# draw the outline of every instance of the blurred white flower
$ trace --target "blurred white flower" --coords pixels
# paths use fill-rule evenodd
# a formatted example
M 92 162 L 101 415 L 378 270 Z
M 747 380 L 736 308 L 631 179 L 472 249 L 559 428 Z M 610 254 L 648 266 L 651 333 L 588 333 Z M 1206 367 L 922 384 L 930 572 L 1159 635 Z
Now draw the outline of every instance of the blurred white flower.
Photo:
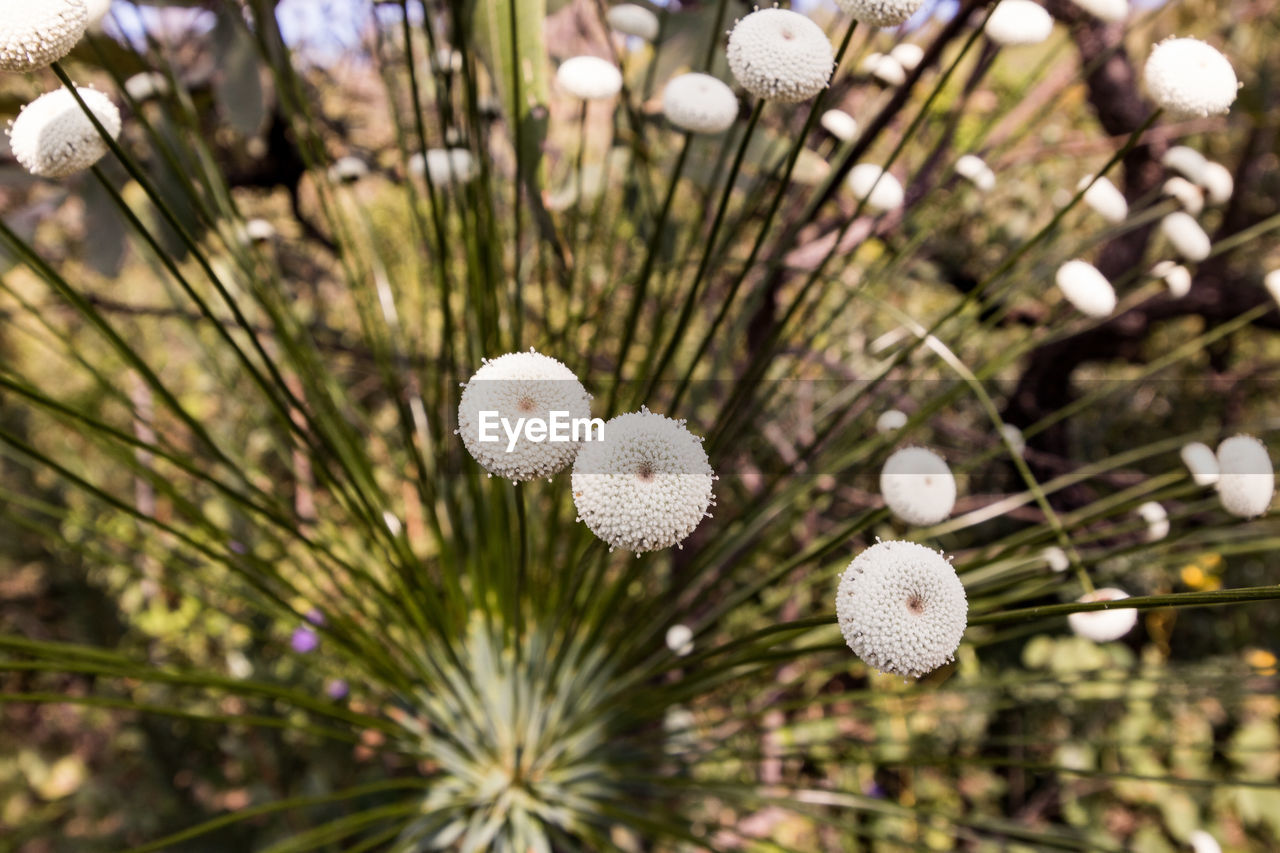
M 43 68 L 66 55 L 83 36 L 88 25 L 88 11 L 83 0 L 6 0 L 0 7 L 0 70 L 22 72 Z
M 462 53 L 451 47 L 443 46 L 436 50 L 431 59 L 431 65 L 434 72 L 442 74 L 451 74 L 460 72 L 464 64 L 464 58 Z
M 1266 273 L 1263 280 L 1264 286 L 1275 302 L 1280 306 L 1280 269 L 1275 269 Z
M 1130 10 L 1128 0 L 1072 0 L 1076 5 L 1090 14 L 1104 21 L 1111 22 L 1123 21 L 1128 15 Z
M 128 96 L 137 103 L 141 103 L 167 95 L 170 90 L 169 80 L 163 74 L 153 71 L 137 73 L 124 81 L 124 89 Z
M 1191 215 L 1181 211 L 1176 211 L 1165 216 L 1160 224 L 1161 231 L 1176 251 L 1183 257 L 1194 262 L 1202 261 L 1209 256 L 1211 249 L 1210 238 Z
M 955 171 L 964 178 L 968 180 L 982 192 L 988 192 L 995 188 L 996 178 L 994 171 L 980 158 L 971 154 L 966 154 L 958 158 L 955 164 Z
M 874 210 L 889 211 L 899 208 L 904 202 L 904 191 L 898 180 L 890 173 L 884 171 L 880 166 L 873 164 L 860 164 L 852 168 L 846 180 L 856 199 L 865 200 L 866 206 Z
M 1085 190 L 1082 199 L 1089 207 L 1110 223 L 1121 223 L 1128 215 L 1128 204 L 1122 192 L 1106 177 L 1100 177 L 1095 180 L 1093 175 L 1086 175 L 1077 185 L 1077 191 Z
M 836 0 L 837 5 L 845 12 L 853 17 L 858 21 L 878 27 L 895 27 L 909 19 L 922 6 L 923 0 Z
M 1020 456 L 1025 452 L 1026 444 L 1024 436 L 1021 430 L 1015 425 L 1008 423 L 1003 423 L 1000 428 L 1002 438 L 1011 448 L 1013 452 Z
M 1203 830 L 1195 830 L 1190 835 L 1188 840 L 1193 849 L 1193 853 L 1222 853 L 1221 847 L 1214 836 Z
M 1204 188 L 1209 202 L 1215 205 L 1225 204 L 1231 198 L 1234 188 L 1234 180 L 1230 171 L 1221 164 L 1211 161 L 1206 161 L 1199 183 Z
M 1001 45 L 1010 46 L 1037 44 L 1046 40 L 1052 32 L 1053 19 L 1044 8 L 1031 0 L 1001 0 L 989 15 L 984 26 L 984 32 L 991 41 Z
M 367 164 L 360 158 L 348 155 L 340 158 L 332 164 L 329 170 L 330 181 L 349 184 L 357 182 L 368 175 L 369 171 Z
M 1169 38 L 1155 45 L 1146 63 L 1144 73 L 1147 90 L 1158 105 L 1174 118 L 1203 117 L 1226 113 L 1236 98 L 1239 84 L 1229 61 L 1217 49 L 1195 38 Z
M 878 59 L 868 71 L 871 76 L 879 82 L 890 87 L 902 85 L 906 80 L 906 71 L 896 59 L 891 56 L 883 55 L 878 55 Z
M 430 149 L 424 155 L 420 153 L 413 155 L 409 162 L 409 172 L 416 177 L 428 175 L 433 185 L 440 187 L 456 184 L 464 184 L 472 181 L 478 172 L 473 156 L 469 150 L 460 148 Z
M 889 56 L 896 61 L 906 71 L 910 72 L 918 66 L 924 57 L 924 50 L 917 44 L 904 42 L 898 44 L 890 50 Z
M 1203 211 L 1204 201 L 1204 193 L 1201 188 L 1184 178 L 1177 176 L 1167 179 L 1162 187 L 1162 193 L 1176 200 L 1187 213 L 1193 216 L 1199 215 Z
M 859 129 L 856 121 L 850 114 L 838 109 L 831 109 L 824 112 L 820 118 L 820 122 L 823 128 L 834 137 L 842 142 L 851 142 L 857 135 Z
M 673 78 L 664 87 L 662 95 L 662 106 L 664 114 L 672 124 L 683 130 L 695 133 L 713 134 L 722 132 L 730 127 L 738 118 L 739 104 L 737 97 L 729 86 L 713 76 L 701 73 L 686 73 Z
M 110 10 L 113 0 L 85 0 L 87 15 L 87 29 L 97 29 Z
M 1057 573 L 1065 572 L 1070 566 L 1069 558 L 1063 549 L 1057 546 L 1051 546 L 1045 548 L 1041 553 L 1041 557 L 1045 560 L 1051 570 Z
M 1130 608 L 1120 609 L 1097 610 L 1068 614 L 1068 621 L 1073 633 L 1097 643 L 1111 642 L 1124 636 L 1137 624 L 1138 610 Z M 1079 597 L 1078 601 L 1082 603 L 1123 600 L 1129 597 L 1128 593 L 1116 588 L 1102 588 Z
M 1205 486 L 1216 484 L 1219 478 L 1219 466 L 1217 456 L 1209 446 L 1200 442 L 1194 442 L 1184 445 L 1180 452 L 1181 459 L 1188 469 L 1196 485 Z
M 931 450 L 921 447 L 909 447 L 898 450 L 887 459 L 881 471 L 879 485 L 887 506 L 896 517 L 910 525 L 923 526 L 935 524 L 947 518 L 954 506 L 957 493 L 956 481 L 945 460 Z
M 1274 494 L 1275 480 L 1274 472 L 1266 445 L 1256 438 L 1248 435 L 1237 435 L 1224 440 L 1217 449 L 1217 457 L 1220 473 L 1217 485 L 1220 501 L 1227 512 L 1240 518 L 1251 518 L 1263 515 L 1268 511 Z
M 269 221 L 259 218 L 255 218 L 247 221 L 244 227 L 244 235 L 247 241 L 258 244 L 269 242 L 275 238 L 277 232 L 275 228 Z
M 775 8 L 768 8 L 752 12 L 738 21 L 730 33 L 727 51 L 728 64 L 735 78 L 742 87 L 756 97 L 784 102 L 799 102 L 809 99 L 827 86 L 834 64 L 834 56 L 830 42 L 820 27 L 807 17 L 792 11 Z
M 1165 168 L 1178 172 L 1184 177 L 1198 184 L 1202 183 L 1204 169 L 1208 161 L 1201 153 L 1187 146 L 1180 145 L 1171 147 L 1164 154 L 1161 161 Z
M 1170 525 L 1167 512 L 1161 504 L 1155 501 L 1148 501 L 1138 507 L 1137 512 L 1147 525 L 1146 538 L 1148 542 L 1154 542 L 1164 539 L 1170 531 Z
M 898 430 L 905 426 L 908 421 L 908 416 L 904 413 L 895 409 L 890 409 L 881 413 L 877 419 L 876 424 L 876 429 L 879 434 L 887 434 Z
M 69 89 L 61 88 L 42 95 L 24 107 L 9 128 L 10 147 L 16 160 L 32 175 L 49 178 L 61 178 L 89 168 L 108 152 L 108 146 Z M 118 109 L 106 95 L 90 87 L 77 87 L 76 91 L 113 140 L 121 131 L 121 118 Z
M 630 3 L 624 3 L 609 8 L 606 18 L 610 27 L 620 33 L 652 42 L 658 38 L 660 27 L 659 17 L 646 7 Z
M 1115 309 L 1117 303 L 1115 291 L 1110 282 L 1093 265 L 1081 260 L 1072 260 L 1063 264 L 1056 273 L 1056 284 L 1066 299 L 1080 312 L 1092 318 L 1102 318 L 1111 314 Z
M 621 90 L 623 82 L 620 70 L 614 65 L 606 60 L 595 56 L 584 55 L 571 58 L 563 62 L 557 70 L 556 79 L 561 88 L 574 97 L 586 100 L 602 100 L 612 98 Z
M 672 626 L 666 631 L 665 642 L 667 647 L 678 656 L 683 657 L 691 653 L 693 649 L 693 632 L 687 625 L 677 624 Z
M 1177 299 L 1185 297 L 1190 291 L 1192 280 L 1190 272 L 1186 267 L 1169 260 L 1163 260 L 1154 265 L 1151 270 L 1151 275 L 1162 280 L 1168 288 L 1171 296 Z

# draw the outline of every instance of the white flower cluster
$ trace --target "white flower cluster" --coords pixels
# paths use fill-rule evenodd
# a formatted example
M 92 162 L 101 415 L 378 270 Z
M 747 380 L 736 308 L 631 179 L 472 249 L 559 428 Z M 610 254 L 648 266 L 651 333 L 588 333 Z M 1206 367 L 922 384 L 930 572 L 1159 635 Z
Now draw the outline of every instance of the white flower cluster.
M 610 8 L 605 16 L 610 27 L 621 34 L 635 37 L 651 42 L 658 40 L 660 21 L 652 11 L 642 6 L 631 3 L 624 3 Z
M 728 63 L 734 77 L 743 88 L 756 97 L 783 102 L 799 102 L 809 99 L 827 86 L 834 64 L 834 56 L 830 42 L 820 27 L 807 17 L 792 11 L 775 8 L 756 10 L 738 21 L 729 35 L 727 54 Z
M 820 123 L 823 128 L 834 137 L 842 142 L 848 143 L 856 138 L 858 131 L 857 121 L 845 111 L 837 109 L 831 109 L 825 111 L 820 118 Z
M 895 210 L 903 205 L 905 198 L 903 187 L 896 177 L 874 164 L 859 164 L 851 169 L 846 179 L 848 185 L 856 198 L 865 202 L 866 206 L 873 210 L 886 212 Z
M 49 178 L 61 178 L 89 168 L 106 154 L 108 146 L 69 89 L 63 88 L 46 93 L 24 107 L 9 129 L 10 146 L 15 157 L 22 166 L 33 175 Z M 90 87 L 77 87 L 76 92 L 114 140 L 121 130 L 121 118 L 118 109 L 106 95 Z
M 1063 264 L 1056 273 L 1056 284 L 1066 299 L 1080 312 L 1092 318 L 1101 318 L 1109 316 L 1115 309 L 1117 302 L 1116 295 L 1113 287 L 1103 274 L 1092 265 L 1082 260 L 1072 260 Z
M 838 7 L 858 21 L 878 27 L 895 27 L 907 21 L 922 6 L 923 0 L 836 0 Z
M 1190 291 L 1192 280 L 1191 273 L 1186 267 L 1169 260 L 1159 262 L 1152 267 L 1151 272 L 1152 276 L 1160 279 L 1164 282 L 1173 298 L 1178 299 L 1185 297 Z
M 1167 511 L 1158 501 L 1148 501 L 1138 507 L 1137 513 L 1147 524 L 1146 538 L 1148 542 L 1154 542 L 1164 539 L 1168 535 L 1170 528 Z
M 1200 188 L 1210 204 L 1219 205 L 1229 200 L 1234 190 L 1234 181 L 1230 171 L 1220 164 L 1207 159 L 1199 152 L 1187 146 L 1180 145 L 1169 148 L 1162 157 L 1162 163 L 1165 168 L 1178 173 L 1185 179 Z
M 1275 475 L 1266 445 L 1253 436 L 1237 435 L 1224 440 L 1219 446 L 1216 453 L 1219 470 L 1217 486 L 1220 501 L 1227 512 L 1240 518 L 1253 518 L 1265 514 L 1270 507 L 1275 489 Z
M 859 67 L 860 72 L 889 87 L 902 85 L 906 80 L 906 70 L 896 59 L 891 56 L 878 53 L 872 53 L 864 57 Z
M 708 134 L 720 133 L 727 129 L 736 121 L 739 111 L 739 102 L 729 85 L 710 75 L 696 72 L 683 74 L 672 78 L 665 86 L 662 95 L 662 107 L 665 116 L 673 125 L 688 132 Z
M 1138 610 L 1130 608 L 1078 612 L 1069 614 L 1068 621 L 1073 633 L 1097 643 L 1104 643 L 1117 640 L 1127 634 L 1137 624 Z M 1130 596 L 1119 588 L 1101 588 L 1080 597 L 1078 602 L 1087 603 L 1124 600 Z
M 26 72 L 44 68 L 66 55 L 83 37 L 90 20 L 84 0 L 6 0 L 0 4 L 0 70 Z
M 1158 105 L 1175 118 L 1203 117 L 1226 113 L 1237 96 L 1239 83 L 1229 61 L 1217 49 L 1195 38 L 1169 38 L 1156 45 L 1147 59 L 1144 73 L 1147 90 Z
M 474 157 L 469 150 L 461 148 L 428 149 L 425 154 L 417 153 L 410 158 L 408 166 L 410 174 L 417 177 L 428 176 L 434 186 L 439 187 L 468 183 L 476 177 L 478 170 Z
M 1162 187 L 1162 194 L 1175 200 L 1184 211 L 1193 216 L 1199 215 L 1202 211 L 1204 206 L 1204 193 L 1202 189 L 1190 181 L 1180 176 L 1174 176 L 1165 181 Z
M 898 450 L 887 459 L 880 476 L 880 490 L 891 512 L 901 520 L 911 525 L 924 526 L 935 524 L 947 518 L 954 506 L 957 493 L 956 481 L 945 460 L 931 450 L 921 447 L 909 447 Z
M 840 578 L 836 600 L 837 617 L 844 640 L 862 660 L 879 671 L 917 678 L 951 661 L 967 626 L 967 603 L 965 591 L 953 567 L 943 555 L 915 542 L 885 541 L 868 548 L 852 560 Z
M 348 184 L 355 183 L 368 175 L 369 169 L 365 161 L 355 156 L 347 155 L 340 158 L 333 163 L 329 170 L 329 177 L 332 182 Z
M 685 624 L 674 624 L 667 630 L 665 637 L 665 641 L 667 648 L 681 658 L 693 652 L 693 631 Z
M 623 80 L 620 70 L 614 65 L 606 60 L 595 56 L 584 55 L 571 58 L 563 62 L 557 70 L 556 77 L 557 82 L 566 92 L 582 100 L 605 100 L 617 95 L 622 88 Z

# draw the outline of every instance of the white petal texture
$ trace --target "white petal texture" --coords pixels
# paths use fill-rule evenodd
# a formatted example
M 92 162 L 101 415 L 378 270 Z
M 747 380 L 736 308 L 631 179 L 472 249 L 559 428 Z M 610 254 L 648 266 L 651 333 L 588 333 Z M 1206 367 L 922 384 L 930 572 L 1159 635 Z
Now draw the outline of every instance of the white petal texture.
M 88 24 L 88 11 L 84 0 L 0 0 L 0 70 L 19 72 L 35 70 L 46 67 L 67 54 L 83 36 Z
M 921 6 L 924 0 L 835 0 L 839 7 L 858 21 L 878 27 L 895 27 L 909 19 Z
M 1087 175 L 1077 184 L 1077 191 L 1084 190 L 1082 200 L 1093 210 L 1110 223 L 1119 223 L 1128 216 L 1128 204 L 1122 192 L 1106 177 L 1100 177 L 1095 180 L 1093 175 Z
M 1072 631 L 1076 634 L 1098 643 L 1111 642 L 1124 636 L 1137 624 L 1138 611 L 1131 608 L 1120 609 L 1096 610 L 1069 614 L 1068 619 Z M 1079 597 L 1078 601 L 1085 603 L 1122 600 L 1129 597 L 1128 593 L 1116 588 L 1102 588 Z
M 808 18 L 795 12 L 776 8 L 767 8 L 752 13 L 739 20 L 730 33 L 727 51 L 728 63 L 735 78 L 742 87 L 756 97 L 783 102 L 799 102 L 809 99 L 827 86 L 834 64 L 834 56 L 830 42 L 820 27 Z
M 1001 0 L 987 18 L 983 31 L 990 40 L 1001 45 L 1009 46 L 1037 44 L 1046 40 L 1052 32 L 1053 19 L 1044 8 L 1031 0 Z
M 1098 318 L 1109 316 L 1115 309 L 1117 301 L 1113 286 L 1095 267 L 1081 260 L 1073 260 L 1065 263 L 1058 269 L 1055 280 L 1059 289 L 1067 300 L 1078 310 L 1089 317 Z
M 846 112 L 838 109 L 831 109 L 824 112 L 820 118 L 820 123 L 825 130 L 837 139 L 843 142 L 849 142 L 856 138 L 858 131 L 858 126 L 856 120 Z
M 620 71 L 616 66 L 604 59 L 594 56 L 585 55 L 571 58 L 563 62 L 557 70 L 556 79 L 561 88 L 571 95 L 584 100 L 602 100 L 612 98 L 621 90 L 623 79 Z
M 851 170 L 846 180 L 849 187 L 857 199 L 866 201 L 866 206 L 874 210 L 889 211 L 900 208 L 904 201 L 904 191 L 899 181 L 890 173 L 884 171 L 880 166 L 873 164 L 859 164 Z
M 108 147 L 69 89 L 61 88 L 43 95 L 24 107 L 9 129 L 10 146 L 16 159 L 31 174 L 48 178 L 61 178 L 89 168 L 106 154 Z M 117 137 L 122 127 L 118 109 L 106 95 L 90 87 L 78 87 L 76 91 L 113 139 Z
M 1217 484 L 1220 472 L 1217 457 L 1213 450 L 1206 444 L 1199 442 L 1194 442 L 1184 445 L 1180 452 L 1181 459 L 1188 469 L 1196 485 L 1207 486 Z
M 739 106 L 737 97 L 728 85 L 711 75 L 700 73 L 686 73 L 673 78 L 665 86 L 662 95 L 662 106 L 665 117 L 675 126 L 683 130 L 695 133 L 713 134 L 722 132 L 730 127 L 738 118 Z
M 1222 441 L 1217 450 L 1217 457 L 1220 473 L 1217 485 L 1220 501 L 1227 512 L 1240 518 L 1251 518 L 1263 515 L 1268 511 L 1274 494 L 1275 477 L 1267 448 L 1259 439 L 1247 435 L 1237 435 Z
M 883 541 L 867 549 L 852 560 L 840 578 L 836 600 L 837 617 L 844 640 L 861 659 L 879 671 L 917 678 L 951 661 L 967 626 L 967 602 L 964 588 L 950 563 L 943 555 L 917 543 L 902 541 Z
M 586 442 L 574 463 L 571 485 L 579 519 L 611 547 L 639 553 L 666 548 L 684 541 L 702 521 L 713 501 L 714 476 L 700 438 L 689 432 L 683 420 L 675 420 L 644 410 L 615 417 L 604 425 L 604 440 Z
M 1195 219 L 1186 212 L 1176 211 L 1165 216 L 1161 221 L 1161 231 L 1179 255 L 1193 262 L 1201 261 L 1209 256 L 1211 249 L 1210 239 Z
M 606 16 L 609 27 L 625 35 L 637 37 L 653 43 L 659 35 L 660 22 L 656 14 L 644 7 L 636 4 L 624 3 L 610 8 Z
M 954 507 L 957 491 L 955 479 L 946 462 L 936 453 L 924 447 L 911 447 L 898 450 L 888 458 L 880 474 L 880 489 L 888 507 L 897 518 L 911 525 L 922 526 L 935 524 L 945 519 Z
M 1231 64 L 1219 51 L 1202 41 L 1192 38 L 1169 38 L 1156 45 L 1147 59 L 1144 73 L 1147 90 L 1156 103 L 1174 118 L 1203 117 L 1226 113 L 1236 98 L 1239 85 Z

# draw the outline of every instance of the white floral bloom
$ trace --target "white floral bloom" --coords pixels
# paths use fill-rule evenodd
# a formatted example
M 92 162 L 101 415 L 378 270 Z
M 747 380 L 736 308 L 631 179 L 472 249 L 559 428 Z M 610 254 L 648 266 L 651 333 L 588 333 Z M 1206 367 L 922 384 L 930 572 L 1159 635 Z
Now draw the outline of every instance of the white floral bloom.
M 1198 184 L 1202 183 L 1204 169 L 1208 161 L 1201 153 L 1187 146 L 1180 145 L 1171 147 L 1166 151 L 1161 160 L 1163 167 L 1178 172 L 1184 177 Z
M 1234 180 L 1230 171 L 1221 164 L 1211 161 L 1207 161 L 1202 171 L 1199 183 L 1205 190 L 1208 200 L 1211 204 L 1218 205 L 1224 204 L 1231 199 L 1234 189 Z
M 1085 11 L 1101 20 L 1109 22 L 1118 22 L 1126 19 L 1130 10 L 1128 0 L 1072 0 L 1076 5 Z
M 432 70 L 437 73 L 444 74 L 458 73 L 463 69 L 464 59 L 462 53 L 451 47 L 443 46 L 436 50 L 431 59 Z
M 111 11 L 112 0 L 85 0 L 87 15 L 87 19 L 86 24 L 88 29 L 92 30 L 98 28 L 107 15 Z
M 1135 608 L 1097 610 L 1073 613 L 1068 616 L 1069 625 L 1074 633 L 1097 643 L 1111 642 L 1125 636 L 1137 623 L 1138 613 Z M 1082 603 L 1123 600 L 1130 596 L 1118 588 L 1101 588 L 1092 593 L 1085 594 L 1077 600 Z
M 896 27 L 912 17 L 922 4 L 924 0 L 836 0 L 837 5 L 845 12 L 860 22 L 879 27 Z
M 880 474 L 880 490 L 888 507 L 897 518 L 911 525 L 924 526 L 935 524 L 947 518 L 954 506 L 957 492 L 956 481 L 945 460 L 931 450 L 921 447 L 909 447 L 898 450 L 888 458 Z
M 1192 280 L 1191 273 L 1186 267 L 1169 260 L 1163 260 L 1154 265 L 1151 270 L 1151 275 L 1162 280 L 1168 288 L 1171 296 L 1177 299 L 1185 297 L 1190 291 Z
M 879 434 L 887 434 L 898 430 L 905 426 L 908 421 L 908 416 L 904 413 L 895 409 L 890 409 L 880 414 L 876 422 L 876 429 Z
M 984 28 L 985 34 L 991 41 L 1001 45 L 1010 46 L 1038 44 L 1048 39 L 1052 32 L 1053 19 L 1044 8 L 1031 0 L 1001 0 L 987 18 Z
M 553 412 L 565 412 L 570 419 L 589 418 L 589 396 L 573 372 L 561 362 L 532 350 L 511 353 L 487 360 L 465 385 L 458 411 L 458 434 L 467 450 L 488 473 L 517 482 L 552 476 L 572 462 L 584 441 L 533 441 L 519 425 L 521 419 L 535 418 L 550 422 Z M 505 427 L 492 425 L 503 420 L 518 433 L 513 444 Z M 482 440 L 481 429 L 487 422 L 489 439 L 496 434 L 498 440 Z
M 682 130 L 696 133 L 713 134 L 722 132 L 730 127 L 737 119 L 739 112 L 738 98 L 727 84 L 710 75 L 701 73 L 686 73 L 673 78 L 665 85 L 662 96 L 662 106 L 664 114 L 671 123 Z
M 863 57 L 858 68 L 859 72 L 866 75 L 872 75 L 880 62 L 885 58 L 884 54 L 877 52 L 871 52 Z
M 140 103 L 163 97 L 169 93 L 170 89 L 169 80 L 162 73 L 151 71 L 136 74 L 125 80 L 123 87 L 126 93 L 134 102 Z
M 691 653 L 693 649 L 693 632 L 687 625 L 677 624 L 672 626 L 666 631 L 665 642 L 667 647 L 678 656 L 683 657 Z
M 1077 191 L 1084 190 L 1082 200 L 1093 210 L 1110 223 L 1121 223 L 1128 215 L 1128 204 L 1122 192 L 1106 177 L 1100 177 L 1095 180 L 1093 175 L 1086 175 L 1077 185 Z
M 918 67 L 924 56 L 924 50 L 919 45 L 905 42 L 897 45 L 891 49 L 889 56 L 900 64 L 905 71 L 911 71 Z
M 623 83 L 622 74 L 618 68 L 606 60 L 595 56 L 584 55 L 571 58 L 561 63 L 556 74 L 557 81 L 564 90 L 575 97 L 585 100 L 602 100 L 612 98 L 621 90 Z
M 369 171 L 367 164 L 358 157 L 348 155 L 340 158 L 332 164 L 329 170 L 330 180 L 339 183 L 355 183 L 368 175 Z
M 1182 460 L 1188 469 L 1196 485 L 1201 486 L 1213 485 L 1217 483 L 1220 474 L 1217 456 L 1209 446 L 1200 442 L 1187 443 L 1181 450 L 1180 455 Z
M 1057 546 L 1051 546 L 1045 548 L 1041 553 L 1041 557 L 1045 560 L 1051 570 L 1057 573 L 1065 572 L 1070 566 L 1069 558 L 1064 550 Z
M 1210 239 L 1194 218 L 1185 212 L 1179 211 L 1166 215 L 1161 222 L 1161 231 L 1176 251 L 1183 257 L 1194 262 L 1202 261 L 1209 256 L 1211 248 Z
M 1147 59 L 1144 73 L 1147 90 L 1158 105 L 1175 118 L 1203 117 L 1226 113 L 1236 98 L 1239 84 L 1229 61 L 1219 51 L 1202 41 L 1192 38 L 1169 38 L 1156 45 Z
M 61 178 L 89 168 L 108 152 L 108 147 L 69 89 L 61 88 L 42 95 L 24 107 L 9 129 L 10 145 L 15 158 L 32 175 L 49 178 Z M 114 140 L 121 130 L 121 119 L 118 109 L 106 95 L 90 87 L 77 87 L 76 92 Z
M 1269 272 L 1265 275 L 1263 280 L 1264 286 L 1275 302 L 1280 306 L 1280 268 Z
M 1263 515 L 1268 511 L 1274 494 L 1275 478 L 1267 448 L 1259 439 L 1247 435 L 1237 435 L 1222 441 L 1216 453 L 1220 472 L 1217 485 L 1220 501 L 1227 512 L 1240 518 L 1251 518 Z
M 1072 260 L 1063 264 L 1056 273 L 1056 284 L 1066 299 L 1080 312 L 1092 318 L 1101 318 L 1109 316 L 1115 309 L 1117 301 L 1115 292 L 1113 287 L 1103 274 L 1090 264 L 1081 260 Z
M 1137 513 L 1147 524 L 1146 538 L 1148 542 L 1154 542 L 1164 539 L 1168 535 L 1170 528 L 1167 511 L 1159 502 L 1149 501 L 1144 503 L 1137 508 Z
M 878 61 L 867 71 L 874 79 L 883 84 L 890 87 L 902 85 L 906 80 L 906 71 L 892 56 L 879 55 Z
M 980 157 L 970 154 L 966 154 L 958 158 L 955 164 L 955 171 L 964 178 L 968 180 L 982 192 L 988 192 L 995 188 L 996 182 L 995 174 Z
M 951 661 L 967 626 L 967 602 L 964 588 L 951 564 L 942 554 L 917 543 L 902 541 L 879 542 L 854 558 L 841 576 L 836 597 L 837 617 L 844 640 L 858 657 L 879 671 L 917 678 Z
M 858 131 L 857 121 L 845 111 L 837 109 L 831 109 L 824 112 L 820 118 L 820 122 L 823 128 L 834 137 L 842 142 L 851 142 L 856 138 Z
M 1009 423 L 1001 424 L 1000 430 L 1002 438 L 1012 449 L 1014 453 L 1020 456 L 1025 452 L 1026 446 L 1025 438 L 1021 430 L 1016 426 Z
M 689 432 L 683 420 L 674 420 L 644 409 L 615 417 L 604 425 L 604 440 L 587 442 L 574 463 L 571 487 L 580 520 L 611 547 L 640 553 L 678 545 L 695 530 L 713 503 L 714 476 L 700 438 Z
M 852 168 L 846 180 L 849 187 L 857 199 L 865 201 L 866 206 L 874 210 L 885 211 L 892 211 L 902 206 L 905 197 L 902 185 L 892 174 L 884 171 L 880 166 L 873 164 L 860 164 Z
M 256 218 L 247 221 L 244 227 L 244 238 L 251 243 L 265 243 L 274 239 L 277 233 L 275 227 L 268 221 L 260 218 Z
M 424 154 L 414 154 L 410 159 L 408 167 L 411 174 L 418 177 L 428 174 L 432 184 L 439 187 L 455 184 L 465 184 L 474 179 L 478 171 L 474 158 L 469 150 L 460 148 L 430 149 Z
M 1204 206 L 1204 192 L 1197 186 L 1190 181 L 1179 176 L 1175 176 L 1166 180 L 1162 187 L 1162 193 L 1177 201 L 1184 211 L 1193 216 L 1199 215 L 1202 211 Z
M 1221 847 L 1215 838 L 1209 833 L 1203 830 L 1196 830 L 1191 833 L 1188 840 L 1192 847 L 1194 853 L 1222 853 Z
M 65 56 L 83 36 L 88 24 L 88 13 L 84 0 L 4 0 L 0 5 L 0 70 L 22 72 L 40 69 Z
M 742 87 L 756 97 L 784 102 L 799 102 L 809 99 L 827 86 L 834 64 L 834 56 L 830 42 L 820 27 L 807 17 L 792 11 L 775 8 L 757 10 L 739 20 L 730 33 L 727 51 L 728 63 L 735 78 Z
M 609 9 L 606 16 L 609 26 L 616 31 L 625 35 L 637 37 L 653 43 L 658 37 L 660 28 L 659 18 L 650 10 L 637 4 L 623 3 Z

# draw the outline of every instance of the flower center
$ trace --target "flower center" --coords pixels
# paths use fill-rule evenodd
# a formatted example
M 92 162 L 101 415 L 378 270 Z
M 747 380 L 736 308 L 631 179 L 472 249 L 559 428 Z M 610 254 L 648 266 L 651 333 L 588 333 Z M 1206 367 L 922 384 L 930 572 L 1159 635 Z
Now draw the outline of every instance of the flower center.
M 517 403 L 517 409 L 522 412 L 531 412 L 535 410 L 537 404 L 530 396 L 526 395 L 520 398 Z
M 919 615 L 923 612 L 925 603 L 923 597 L 917 593 L 912 593 L 908 598 L 906 604 L 908 610 L 915 615 Z
M 652 480 L 655 473 L 654 467 L 650 461 L 643 461 L 638 467 L 636 471 L 636 476 L 639 480 L 647 482 Z

